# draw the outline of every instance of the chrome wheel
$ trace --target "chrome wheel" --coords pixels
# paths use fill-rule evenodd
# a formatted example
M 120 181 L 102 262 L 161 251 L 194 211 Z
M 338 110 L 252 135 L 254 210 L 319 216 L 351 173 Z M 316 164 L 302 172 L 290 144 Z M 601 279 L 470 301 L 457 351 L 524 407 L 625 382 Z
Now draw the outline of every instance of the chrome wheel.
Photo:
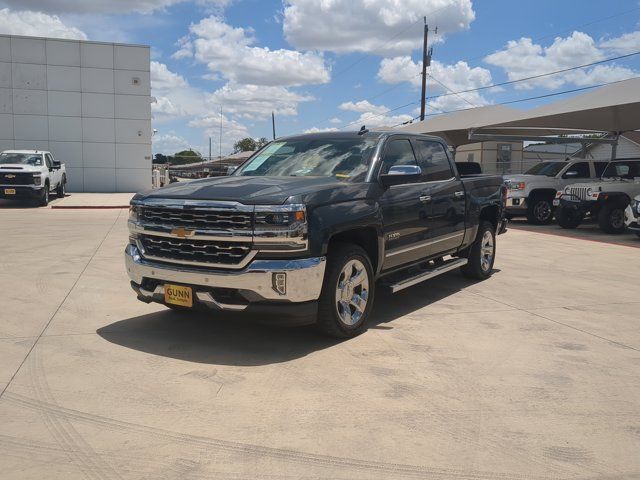
M 339 317 L 342 323 L 348 326 L 356 325 L 361 320 L 366 308 L 369 295 L 369 280 L 367 271 L 365 266 L 360 260 L 354 259 L 348 261 L 343 268 L 338 278 L 335 296 L 336 305 Z
M 536 203 L 534 207 L 534 215 L 536 219 L 540 222 L 545 222 L 550 219 L 551 213 L 551 206 L 548 201 L 543 200 Z
M 484 234 L 482 238 L 480 250 L 480 256 L 481 268 L 483 272 L 487 272 L 491 269 L 495 252 L 494 238 L 491 231 L 487 230 Z

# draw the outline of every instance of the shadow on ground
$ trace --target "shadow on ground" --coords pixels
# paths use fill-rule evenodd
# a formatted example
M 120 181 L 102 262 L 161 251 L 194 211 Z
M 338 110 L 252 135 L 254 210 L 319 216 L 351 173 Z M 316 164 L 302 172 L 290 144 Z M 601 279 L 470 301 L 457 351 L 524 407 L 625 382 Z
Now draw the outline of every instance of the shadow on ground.
M 97 330 L 98 335 L 112 343 L 151 354 L 200 363 L 225 365 L 254 366 L 285 362 L 336 345 L 342 341 L 324 336 L 311 327 L 277 327 L 268 324 L 269 318 L 259 323 L 237 316 L 231 318 L 227 316 L 190 312 L 175 312 L 168 309 L 157 312 L 118 321 Z M 426 282 L 394 295 L 380 292 L 376 299 L 369 329 L 393 329 L 393 321 L 457 292 L 472 283 L 456 272 L 452 272 L 435 281 Z

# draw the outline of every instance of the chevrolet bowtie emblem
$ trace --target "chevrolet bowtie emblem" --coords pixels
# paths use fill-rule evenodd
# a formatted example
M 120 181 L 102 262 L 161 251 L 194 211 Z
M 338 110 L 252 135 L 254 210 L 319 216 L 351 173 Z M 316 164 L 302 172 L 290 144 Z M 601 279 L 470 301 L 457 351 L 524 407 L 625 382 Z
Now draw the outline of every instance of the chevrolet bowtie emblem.
M 193 230 L 186 229 L 182 227 L 178 227 L 180 228 L 176 228 L 171 231 L 171 234 L 177 236 L 181 238 L 185 238 L 190 237 L 196 232 Z
M 12 174 L 7 174 L 3 176 L 8 179 L 12 179 L 16 177 L 16 175 Z

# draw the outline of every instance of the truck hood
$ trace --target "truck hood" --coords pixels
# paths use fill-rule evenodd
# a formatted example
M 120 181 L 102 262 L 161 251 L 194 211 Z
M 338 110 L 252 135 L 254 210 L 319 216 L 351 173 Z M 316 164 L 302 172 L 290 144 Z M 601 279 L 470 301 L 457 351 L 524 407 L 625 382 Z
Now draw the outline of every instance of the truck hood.
M 43 171 L 43 167 L 34 166 L 21 164 L 2 164 L 0 167 L 0 173 L 9 171 L 16 172 L 16 171 L 21 172 L 29 173 L 30 172 L 38 173 Z
M 175 183 L 159 189 L 148 191 L 134 196 L 135 201 L 157 198 L 230 201 L 234 201 L 249 205 L 277 205 L 285 203 L 289 197 L 297 197 L 296 202 L 300 201 L 306 204 L 320 204 L 328 201 L 337 202 L 364 198 L 369 184 L 357 183 L 348 183 L 329 177 L 300 177 L 230 176 Z

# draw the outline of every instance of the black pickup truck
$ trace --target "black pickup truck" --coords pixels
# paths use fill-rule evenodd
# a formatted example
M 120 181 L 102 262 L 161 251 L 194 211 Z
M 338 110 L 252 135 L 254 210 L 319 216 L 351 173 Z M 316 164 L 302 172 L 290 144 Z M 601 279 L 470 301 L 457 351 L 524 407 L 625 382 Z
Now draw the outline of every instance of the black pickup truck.
M 501 176 L 474 175 L 461 178 L 444 142 L 440 138 L 391 132 L 362 131 L 355 133 L 326 133 L 292 136 L 275 140 L 258 151 L 230 176 L 179 183 L 135 196 L 130 203 L 129 240 L 125 253 L 126 267 L 134 290 L 142 302 L 160 302 L 171 308 L 182 310 L 193 308 L 233 312 L 256 312 L 266 318 L 316 324 L 325 332 L 336 337 L 351 337 L 363 331 L 370 316 L 376 288 L 388 288 L 393 293 L 458 267 L 464 275 L 481 280 L 491 276 L 495 255 L 495 235 L 504 230 L 503 214 L 506 191 Z

